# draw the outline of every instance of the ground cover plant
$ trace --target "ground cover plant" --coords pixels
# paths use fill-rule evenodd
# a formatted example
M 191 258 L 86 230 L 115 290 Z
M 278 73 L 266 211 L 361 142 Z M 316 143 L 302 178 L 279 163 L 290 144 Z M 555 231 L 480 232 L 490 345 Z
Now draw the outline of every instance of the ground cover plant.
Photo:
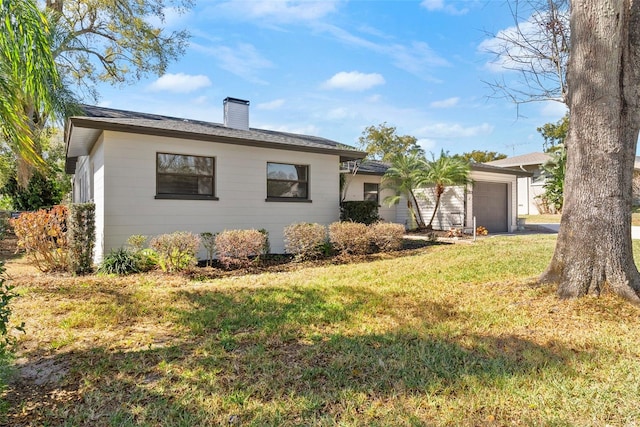
M 33 274 L 12 259 L 7 268 L 22 297 L 15 300 L 14 317 L 25 322 L 26 334 L 19 336 L 18 375 L 2 395 L 4 412 L 0 424 L 123 426 L 144 425 L 321 426 L 634 425 L 640 418 L 636 399 L 640 390 L 639 309 L 613 296 L 559 302 L 552 287 L 534 285 L 535 278 L 548 264 L 556 238 L 550 235 L 487 237 L 473 243 L 428 246 L 404 256 L 381 255 L 361 262 L 323 265 L 301 264 L 292 271 L 230 277 L 198 282 L 183 275 L 137 274 L 125 277 L 94 276 L 69 277 Z

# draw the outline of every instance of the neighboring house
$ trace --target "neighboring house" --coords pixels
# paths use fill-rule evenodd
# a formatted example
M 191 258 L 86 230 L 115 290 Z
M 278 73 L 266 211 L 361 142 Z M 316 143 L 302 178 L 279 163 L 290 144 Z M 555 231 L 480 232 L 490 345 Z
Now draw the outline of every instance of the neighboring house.
M 544 212 L 544 206 L 540 197 L 544 192 L 544 188 L 545 178 L 541 166 L 551 158 L 550 154 L 539 152 L 533 152 L 527 154 L 506 158 L 485 163 L 488 165 L 531 172 L 533 176 L 527 176 L 519 177 L 517 182 L 518 202 L 518 215 L 536 215 Z
M 90 106 L 84 106 L 85 116 L 71 117 L 65 126 L 66 172 L 74 175 L 73 202 L 93 201 L 96 206 L 96 247 L 94 259 L 98 263 L 110 250 L 123 246 L 129 236 L 136 234 L 150 236 L 178 231 L 205 232 L 220 232 L 226 229 L 262 228 L 268 230 L 272 252 L 284 252 L 283 228 L 294 222 L 313 222 L 328 224 L 339 219 L 339 178 L 341 162 L 362 159 L 366 153 L 325 138 L 249 128 L 249 102 L 228 97 L 224 102 L 224 124 L 220 124 Z
M 477 226 L 483 225 L 492 233 L 517 231 L 517 180 L 519 176 L 530 177 L 530 172 L 497 167 L 485 164 L 476 163 L 471 165 L 470 177 L 473 182 L 467 186 L 455 186 L 447 188 L 441 199 L 441 203 L 433 223 L 434 229 L 447 230 L 452 227 L 472 228 L 474 216 Z M 351 182 L 347 190 L 345 200 L 363 200 L 367 193 L 364 188 L 376 188 L 371 185 L 377 183 L 379 191 L 378 200 L 382 202 L 387 195 L 394 194 L 390 189 L 384 189 L 383 176 L 390 165 L 376 161 L 366 161 L 359 164 L 355 176 L 353 173 L 355 162 L 348 164 L 351 176 Z M 401 223 L 408 228 L 416 227 L 411 220 L 406 200 L 401 200 L 398 204 L 391 207 L 381 203 L 380 215 L 385 221 Z M 418 205 L 426 223 L 433 213 L 435 195 L 431 187 L 418 191 Z

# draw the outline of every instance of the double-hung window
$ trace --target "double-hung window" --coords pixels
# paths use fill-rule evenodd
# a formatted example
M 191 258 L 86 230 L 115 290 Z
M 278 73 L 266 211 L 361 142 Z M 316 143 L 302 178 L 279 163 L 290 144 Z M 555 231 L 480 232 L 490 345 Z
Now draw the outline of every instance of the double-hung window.
M 376 203 L 377 205 L 379 202 L 379 184 L 375 183 L 364 183 L 364 200 L 367 201 L 372 201 Z
M 156 172 L 156 198 L 205 199 L 215 199 L 215 158 L 211 157 L 198 156 L 163 153 L 157 153 Z
M 309 173 L 309 165 L 303 165 L 287 164 L 281 163 L 267 162 L 267 201 L 309 201 L 309 183 L 308 179 Z

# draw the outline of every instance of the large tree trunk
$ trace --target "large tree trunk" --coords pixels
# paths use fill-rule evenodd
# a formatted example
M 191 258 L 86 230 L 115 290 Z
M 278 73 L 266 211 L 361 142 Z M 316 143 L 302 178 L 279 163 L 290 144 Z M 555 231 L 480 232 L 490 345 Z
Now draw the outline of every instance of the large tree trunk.
M 571 53 L 568 70 L 570 121 L 567 143 L 567 162 L 563 213 L 554 257 L 540 281 L 558 284 L 558 295 L 567 298 L 612 291 L 635 303 L 640 303 L 640 277 L 632 256 L 631 229 L 632 185 L 633 169 L 640 121 L 638 104 L 640 99 L 640 65 L 638 52 L 640 28 L 640 8 L 637 0 L 573 0 L 571 4 Z

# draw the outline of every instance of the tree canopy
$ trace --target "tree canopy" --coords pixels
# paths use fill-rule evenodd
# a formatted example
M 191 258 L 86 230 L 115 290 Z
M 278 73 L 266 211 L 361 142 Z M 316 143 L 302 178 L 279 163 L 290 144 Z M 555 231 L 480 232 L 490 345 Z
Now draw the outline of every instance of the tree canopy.
M 542 126 L 537 128 L 537 131 L 541 134 L 544 139 L 543 148 L 545 152 L 552 152 L 556 146 L 564 144 L 567 134 L 569 126 L 569 115 L 568 113 L 556 123 L 547 123 Z
M 467 162 L 486 163 L 491 161 L 503 159 L 508 156 L 505 154 L 492 151 L 480 150 L 474 150 L 470 152 L 466 152 L 462 154 L 454 155 L 453 157 L 461 159 Z
M 370 126 L 365 129 L 359 139 L 359 146 L 363 149 L 374 159 L 388 162 L 392 161 L 396 156 L 414 152 L 421 156 L 425 153 L 418 144 L 415 137 L 407 135 L 399 136 L 396 132 L 396 127 L 387 125 L 385 122 L 376 126 Z
M 119 84 L 137 80 L 148 74 L 161 75 L 165 72 L 168 64 L 179 57 L 184 53 L 189 35 L 187 31 L 167 31 L 163 28 L 166 10 L 179 13 L 188 10 L 193 4 L 193 0 L 147 0 L 143 1 L 129 0 L 47 0 L 47 7 L 52 13 L 56 31 L 53 51 L 53 55 L 60 72 L 67 80 L 68 84 L 75 85 L 96 98 L 95 83 L 104 82 Z

